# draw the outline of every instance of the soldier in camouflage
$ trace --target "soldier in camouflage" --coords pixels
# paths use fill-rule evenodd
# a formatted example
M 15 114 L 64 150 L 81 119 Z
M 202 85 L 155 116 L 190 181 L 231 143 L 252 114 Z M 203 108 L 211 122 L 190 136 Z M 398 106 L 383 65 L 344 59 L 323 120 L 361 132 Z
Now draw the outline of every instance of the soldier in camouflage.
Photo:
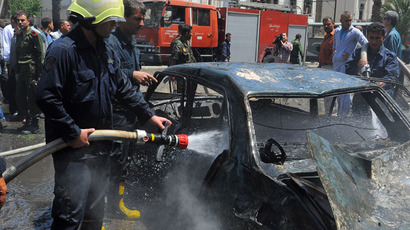
M 35 95 L 37 87 L 37 82 L 40 78 L 42 69 L 43 58 L 42 57 L 42 44 L 43 44 L 41 35 L 30 28 L 30 19 L 27 13 L 23 11 L 19 11 L 17 14 L 17 20 L 20 30 L 16 35 L 16 57 L 17 61 L 16 72 L 16 97 L 19 113 L 25 117 L 26 121 L 24 125 L 17 130 L 20 131 L 24 134 L 29 134 L 37 132 L 39 130 L 37 114 L 41 113 L 35 102 Z
M 186 24 L 182 24 L 178 26 L 179 30 L 179 36 L 174 39 L 171 43 L 171 65 L 175 65 L 179 64 L 196 62 L 190 43 L 190 40 L 192 36 L 192 26 L 190 26 Z

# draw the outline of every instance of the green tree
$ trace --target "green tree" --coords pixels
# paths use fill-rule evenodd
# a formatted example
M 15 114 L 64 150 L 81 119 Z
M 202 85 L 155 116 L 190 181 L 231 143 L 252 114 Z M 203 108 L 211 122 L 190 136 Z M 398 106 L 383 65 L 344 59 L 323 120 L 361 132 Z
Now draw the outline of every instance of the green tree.
M 382 17 L 384 16 L 385 12 L 389 11 L 387 10 L 392 10 L 397 12 L 399 16 L 399 20 L 396 26 L 397 31 L 398 31 L 401 36 L 402 42 L 405 42 L 410 28 L 410 0 L 387 0 L 385 4 L 382 7 L 381 13 Z
M 41 4 L 41 0 L 10 0 L 9 3 L 9 14 L 11 15 L 19 10 L 22 10 L 28 13 L 30 17 L 37 16 L 39 16 L 42 8 Z

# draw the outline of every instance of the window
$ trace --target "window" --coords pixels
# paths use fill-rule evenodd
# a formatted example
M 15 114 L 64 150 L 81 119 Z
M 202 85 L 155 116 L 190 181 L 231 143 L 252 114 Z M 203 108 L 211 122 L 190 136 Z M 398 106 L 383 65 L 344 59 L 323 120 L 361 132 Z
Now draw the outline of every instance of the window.
M 206 9 L 197 9 L 193 8 L 192 13 L 193 11 L 193 25 L 204 26 L 210 26 L 210 10 Z
M 184 24 L 185 22 L 185 9 L 184 7 L 168 6 L 167 7 L 164 14 L 164 25 L 165 27 L 169 27 L 173 24 Z
M 219 130 L 219 131 L 223 130 L 225 136 L 229 137 L 228 126 L 228 117 L 227 102 L 223 92 L 219 89 L 212 89 L 200 83 L 192 81 L 187 81 L 183 78 L 178 76 L 174 77 L 165 76 L 150 97 L 149 101 L 153 104 L 153 109 L 159 116 L 163 116 L 168 118 L 179 128 L 178 132 L 184 131 L 182 132 L 189 134 L 193 132 Z

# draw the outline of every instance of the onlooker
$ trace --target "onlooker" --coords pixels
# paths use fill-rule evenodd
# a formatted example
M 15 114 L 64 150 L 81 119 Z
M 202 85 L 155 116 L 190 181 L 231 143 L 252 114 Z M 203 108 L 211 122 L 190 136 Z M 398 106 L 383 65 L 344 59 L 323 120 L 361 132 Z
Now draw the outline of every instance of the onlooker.
M 330 17 L 326 17 L 322 20 L 325 33 L 325 36 L 320 46 L 319 57 L 319 63 L 318 67 L 321 68 L 328 69 L 332 69 L 332 64 L 333 64 L 332 60 L 333 56 L 333 50 L 334 32 L 335 34 L 334 26 L 334 22 L 332 18 Z
M 345 66 L 346 62 L 353 52 L 356 47 L 358 43 L 362 46 L 368 42 L 366 38 L 361 31 L 352 26 L 352 14 L 348 11 L 346 11 L 341 14 L 341 26 L 336 29 L 334 35 L 333 49 L 334 51 L 333 60 L 333 64 L 332 69 L 339 72 L 345 73 Z M 337 97 L 338 109 L 338 115 L 342 116 L 346 115 L 349 111 L 351 100 L 349 94 Z
M 334 22 L 332 18 L 330 17 L 325 17 L 322 21 L 324 30 L 325 32 L 325 36 L 320 46 L 319 57 L 319 63 L 318 68 L 328 69 L 332 69 L 333 48 L 334 36 L 335 31 L 334 28 Z M 328 113 L 329 112 L 332 105 L 333 98 L 327 97 L 324 100 L 325 108 L 325 112 Z
M 302 45 L 300 41 L 301 41 L 302 34 L 297 34 L 292 42 L 293 49 L 292 49 L 290 58 L 290 62 L 293 64 L 301 64 L 301 60 L 304 60 L 303 59 L 303 55 L 304 57 Z M 301 58 L 300 60 L 299 56 L 299 54 Z
M 110 36 L 118 21 L 124 21 L 124 10 L 123 1 L 114 0 L 94 1 L 88 1 L 74 0 L 68 9 L 71 13 L 70 17 L 73 22 L 78 24 L 75 29 L 58 39 L 49 47 L 37 94 L 37 102 L 45 115 L 46 143 L 60 138 L 70 146 L 54 153 L 53 158 L 55 173 L 54 199 L 52 210 L 53 221 L 51 229 L 101 229 L 104 215 L 105 196 L 109 184 L 111 167 L 110 150 L 113 142 L 107 141 L 101 141 L 90 144 L 88 137 L 96 129 L 112 129 L 112 97 L 117 98 L 128 111 L 132 111 L 141 123 L 148 122 L 164 130 L 163 122 L 171 122 L 167 119 L 156 116 L 147 104 L 139 104 L 141 97 L 121 70 L 119 66 L 119 61 L 111 47 L 107 46 L 104 40 Z
M 65 20 L 60 20 L 59 23 L 59 29 L 55 32 L 51 32 L 50 34 L 54 41 L 59 38 L 63 35 L 67 33 L 71 30 L 71 25 L 69 21 Z
M 288 42 L 288 38 L 286 33 L 281 33 L 279 37 L 278 36 L 274 42 L 273 42 L 275 45 L 274 50 L 275 62 L 278 63 L 289 63 L 290 59 L 290 55 L 292 50 L 293 50 L 293 46 L 292 43 Z
M 186 24 L 182 24 L 178 26 L 179 32 L 179 36 L 176 37 L 171 43 L 171 65 L 196 62 L 190 43 L 190 40 L 192 36 L 192 26 Z
M 9 103 L 9 111 L 11 115 L 10 120 L 17 119 L 18 115 L 17 110 L 17 105 L 15 97 L 16 83 L 14 73 L 11 68 L 10 61 L 10 55 L 12 39 L 18 30 L 17 21 L 17 17 L 15 13 L 11 16 L 10 21 L 11 23 L 4 27 L 2 34 L 3 56 L 5 64 L 5 67 L 3 71 L 4 78 L 8 77 L 3 84 L 6 86 L 5 91 L 3 91 L 3 95 Z
M 146 9 L 143 3 L 137 0 L 124 0 L 124 17 L 127 22 L 121 22 L 119 25 L 107 40 L 108 45 L 110 45 L 120 59 L 120 68 L 135 87 L 136 92 L 140 95 L 138 103 L 143 107 L 149 108 L 144 98 L 140 90 L 140 85 L 148 86 L 158 81 L 153 76 L 140 70 L 139 56 L 140 52 L 136 45 L 136 41 L 133 36 L 138 34 L 139 30 L 144 24 L 144 18 Z M 118 193 L 119 186 L 125 179 L 127 168 L 130 162 L 130 155 L 134 150 L 133 142 L 125 141 L 116 141 L 111 152 L 111 180 L 109 190 L 107 196 L 107 211 L 108 215 L 117 215 L 122 213 L 119 207 L 120 200 L 122 196 Z M 113 98 L 113 129 L 118 130 L 133 131 L 138 128 L 138 120 L 134 113 L 123 107 L 119 101 Z
M 50 34 L 53 29 L 54 29 L 53 22 L 51 19 L 51 18 L 46 17 L 41 20 L 41 24 L 43 29 L 43 33 L 46 37 L 46 43 L 43 42 L 43 44 L 47 45 L 44 48 L 46 51 L 48 47 L 53 41 L 53 40 Z
M 402 43 L 400 34 L 398 32 L 395 27 L 399 19 L 397 12 L 393 11 L 387 11 L 384 16 L 382 20 L 387 32 L 386 37 L 383 43 L 384 47 L 391 51 L 395 53 L 397 57 L 401 59 L 402 55 Z
M 9 103 L 9 99 L 7 98 L 9 93 L 8 88 L 8 83 L 7 85 L 8 79 L 7 72 L 5 68 L 5 63 L 3 55 L 3 45 L 2 36 L 3 30 L 6 25 L 6 21 L 2 19 L 0 19 L 0 84 L 1 90 L 4 100 L 4 102 Z M 2 98 L 0 98 L 0 100 L 2 100 Z
M 26 12 L 22 11 L 17 11 L 17 19 L 20 30 L 16 35 L 16 58 L 17 62 L 16 71 L 16 96 L 19 114 L 25 117 L 26 121 L 24 125 L 17 129 L 24 134 L 31 134 L 37 132 L 39 129 L 38 120 L 37 116 L 40 112 L 35 102 L 35 94 L 37 87 L 37 82 L 40 78 L 43 60 L 42 53 L 42 37 L 29 26 L 31 20 Z
M 3 205 L 4 205 L 6 196 L 7 188 L 5 181 L 2 175 L 6 169 L 6 165 L 3 158 L 0 157 L 0 210 Z
M 361 54 L 363 48 L 357 48 L 353 54 L 351 59 L 346 64 L 346 74 L 356 75 L 361 74 L 360 72 L 367 63 L 370 67 L 370 77 L 376 78 L 380 78 L 397 81 L 398 77 L 398 62 L 395 53 L 387 49 L 383 46 L 383 42 L 385 39 L 385 28 L 383 24 L 378 22 L 370 24 L 367 30 L 367 37 L 369 42 L 367 49 L 367 60 L 362 59 Z M 389 83 L 381 82 L 377 83 L 382 87 L 391 95 L 393 94 L 393 85 Z M 353 100 L 353 109 L 362 103 L 355 103 L 355 101 L 358 102 L 362 99 L 355 96 Z
M 11 39 L 10 46 L 9 58 L 9 62 L 7 63 L 8 77 L 9 77 L 8 82 L 10 93 L 10 97 L 9 110 L 11 115 L 8 120 L 15 121 L 21 121 L 25 118 L 22 115 L 18 114 L 18 108 L 16 94 L 16 89 L 17 85 L 16 80 L 16 69 L 17 65 L 16 50 L 16 35 L 20 30 L 18 23 L 14 28 L 14 35 Z M 17 16 L 16 18 L 16 24 L 17 22 Z
M 225 39 L 222 43 L 221 56 L 221 61 L 225 62 L 229 62 L 230 61 L 230 57 L 231 51 L 230 53 L 231 40 L 232 36 L 231 33 L 227 33 L 225 37 Z
M 10 47 L 11 39 L 14 35 L 15 34 L 14 29 L 17 25 L 17 18 L 16 14 L 13 14 L 10 19 L 10 24 L 4 27 L 2 39 L 3 43 L 3 55 L 6 62 L 10 61 L 9 60 L 10 51 Z

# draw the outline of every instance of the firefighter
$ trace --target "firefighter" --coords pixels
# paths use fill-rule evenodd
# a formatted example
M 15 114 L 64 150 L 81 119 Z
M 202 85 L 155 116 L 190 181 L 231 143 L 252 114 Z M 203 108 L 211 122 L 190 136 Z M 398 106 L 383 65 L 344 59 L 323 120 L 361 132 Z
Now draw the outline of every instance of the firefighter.
M 111 163 L 109 153 L 113 142 L 104 141 L 89 143 L 88 135 L 96 129 L 111 129 L 113 113 L 112 104 L 112 97 L 116 97 L 126 109 L 133 112 L 141 123 L 148 121 L 164 130 L 163 122 L 170 122 L 168 119 L 156 116 L 146 103 L 140 103 L 143 97 L 136 92 L 130 81 L 119 68 L 119 61 L 111 48 L 105 44 L 104 39 L 109 37 L 117 22 L 124 21 L 124 6 L 121 0 L 98 0 L 90 1 L 74 0 L 69 7 L 71 21 L 78 24 L 73 30 L 52 43 L 48 49 L 42 74 L 37 93 L 37 103 L 45 115 L 46 143 L 60 138 L 70 146 L 53 154 L 53 160 L 55 172 L 54 200 L 52 210 L 53 221 L 51 229 L 101 229 L 104 215 L 104 202 L 107 189 L 109 184 Z
M 191 63 L 196 62 L 193 52 L 191 47 L 190 40 L 192 36 L 192 26 L 186 24 L 182 24 L 178 26 L 179 32 L 179 36 L 176 37 L 171 43 L 171 65 L 174 65 L 186 63 Z
M 140 67 L 139 58 L 140 52 L 136 45 L 136 41 L 133 36 L 137 34 L 139 30 L 144 24 L 144 18 L 146 9 L 143 3 L 137 0 L 124 0 L 124 14 L 126 22 L 122 22 L 115 30 L 107 40 L 107 42 L 114 50 L 120 59 L 121 69 L 130 80 L 135 87 L 138 94 L 142 94 L 140 90 L 140 85 L 148 86 L 158 81 L 153 76 L 145 72 L 140 71 Z M 129 156 L 134 150 L 134 145 L 128 141 L 115 141 L 111 154 L 112 158 L 112 168 L 111 172 L 112 176 L 111 186 L 107 195 L 107 215 L 115 217 L 124 215 L 119 206 L 121 198 L 118 187 L 122 185 L 126 175 L 126 169 L 130 161 Z M 131 111 L 126 110 L 119 101 L 114 100 L 113 101 L 114 114 L 113 121 L 114 129 L 118 130 L 133 131 L 138 127 L 138 121 Z M 144 100 L 140 103 L 146 103 Z
M 20 30 L 16 35 L 16 58 L 17 62 L 16 69 L 16 98 L 19 115 L 23 115 L 26 120 L 25 124 L 17 130 L 25 134 L 30 134 L 38 132 L 39 128 L 37 116 L 40 112 L 35 102 L 35 94 L 37 87 L 37 82 L 40 77 L 42 69 L 43 58 L 42 54 L 43 48 L 42 49 L 43 44 L 41 35 L 39 34 L 30 27 L 30 19 L 27 13 L 23 11 L 17 11 L 17 20 Z

